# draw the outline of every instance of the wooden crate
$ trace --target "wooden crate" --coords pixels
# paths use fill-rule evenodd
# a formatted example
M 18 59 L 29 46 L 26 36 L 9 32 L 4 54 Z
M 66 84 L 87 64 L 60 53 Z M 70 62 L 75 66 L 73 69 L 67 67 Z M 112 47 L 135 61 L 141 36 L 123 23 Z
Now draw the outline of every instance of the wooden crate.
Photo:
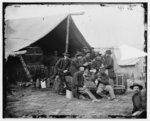
M 125 74 L 119 73 L 117 73 L 116 76 L 115 85 L 114 83 L 114 88 L 115 94 L 124 94 L 126 92 L 127 88 L 127 80 Z

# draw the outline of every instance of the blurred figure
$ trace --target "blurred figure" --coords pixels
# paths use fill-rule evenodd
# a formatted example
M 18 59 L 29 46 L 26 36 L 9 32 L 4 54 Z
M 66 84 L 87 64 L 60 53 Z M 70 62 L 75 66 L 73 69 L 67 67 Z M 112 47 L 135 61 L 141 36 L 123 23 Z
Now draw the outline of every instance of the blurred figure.
M 50 62 L 48 62 L 49 64 L 48 68 L 49 76 L 50 78 L 54 79 L 55 78 L 56 70 L 55 65 L 58 60 L 59 60 L 58 53 L 57 51 L 54 51 L 52 57 L 51 55 L 48 61 Z
M 89 52 L 91 51 L 87 48 L 89 47 L 83 47 L 83 52 L 82 53 L 84 57 L 87 53 L 88 52 Z
M 96 56 L 94 60 L 92 61 L 91 66 L 92 69 L 96 69 L 96 71 L 100 71 L 99 70 L 102 65 L 102 59 L 101 54 L 97 53 L 99 54 L 96 54 Z
M 92 60 L 91 59 L 91 54 L 89 50 L 83 58 L 83 62 L 84 66 L 90 65 Z
M 91 47 L 91 60 L 92 60 L 96 57 L 96 53 L 95 52 L 94 47 Z

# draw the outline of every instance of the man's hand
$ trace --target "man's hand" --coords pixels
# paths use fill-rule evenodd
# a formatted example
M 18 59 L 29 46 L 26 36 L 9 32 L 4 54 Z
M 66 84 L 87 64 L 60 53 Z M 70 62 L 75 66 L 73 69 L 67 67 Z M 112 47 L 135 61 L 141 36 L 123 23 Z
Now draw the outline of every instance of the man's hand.
M 98 80 L 97 78 L 95 81 L 96 86 L 97 85 L 99 81 Z
M 87 66 L 90 64 L 87 62 L 82 65 Z
M 90 72 L 96 73 L 96 69 L 91 69 Z
M 109 74 L 109 73 L 107 69 L 105 71 L 106 76 L 107 75 Z
M 141 111 L 136 111 L 136 112 L 131 115 L 133 116 L 138 116 L 143 112 Z
M 56 75 L 55 79 L 56 81 L 59 77 L 59 75 Z
M 69 70 L 64 70 L 63 73 L 65 73 Z
M 87 88 L 85 84 L 83 87 L 85 90 Z

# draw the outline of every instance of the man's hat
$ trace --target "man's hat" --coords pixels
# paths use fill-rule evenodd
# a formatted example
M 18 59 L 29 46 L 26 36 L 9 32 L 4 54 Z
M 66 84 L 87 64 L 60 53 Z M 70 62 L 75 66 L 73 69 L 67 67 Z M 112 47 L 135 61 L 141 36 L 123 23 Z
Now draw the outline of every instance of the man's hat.
M 84 55 L 80 52 L 77 52 L 75 56 L 75 57 L 82 56 Z
M 143 88 L 143 86 L 137 83 L 133 83 L 133 85 L 129 87 L 132 89 L 136 86 L 138 86 L 140 89 L 141 91 Z
M 112 54 L 111 51 L 112 50 L 106 50 L 106 54 Z
M 71 55 L 67 52 L 63 53 L 64 56 L 69 56 Z

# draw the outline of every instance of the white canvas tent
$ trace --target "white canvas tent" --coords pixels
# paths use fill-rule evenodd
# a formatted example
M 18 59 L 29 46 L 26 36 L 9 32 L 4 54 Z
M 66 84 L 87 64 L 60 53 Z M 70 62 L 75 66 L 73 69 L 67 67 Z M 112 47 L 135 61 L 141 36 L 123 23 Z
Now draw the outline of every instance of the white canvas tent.
M 126 45 L 123 45 L 119 47 L 121 54 L 121 60 L 132 60 L 130 61 L 131 63 L 133 59 L 136 60 L 134 59 L 142 57 L 147 56 L 147 53 L 144 52 L 136 48 Z
M 117 46 L 117 47 L 123 44 L 127 44 L 136 47 L 141 48 L 141 46 L 144 42 L 144 9 L 141 4 L 135 4 L 132 6 L 127 5 L 129 4 L 104 4 L 104 6 L 100 6 L 99 4 L 87 5 L 88 4 L 78 5 L 53 5 L 49 4 L 51 5 L 21 5 L 17 7 L 13 5 L 7 7 L 5 16 L 6 20 L 32 18 L 36 17 L 36 18 L 44 16 L 54 16 L 61 13 L 65 15 L 69 13 L 84 12 L 85 14 L 81 16 L 72 16 L 73 20 L 75 23 L 77 27 L 88 42 L 91 46 L 96 47 L 112 47 Z
M 49 40 L 47 38 L 44 45 L 42 40 L 45 40 L 44 36 L 49 36 L 49 31 L 54 31 L 55 35 L 55 39 L 57 36 L 57 40 L 63 38 L 63 42 L 66 34 L 65 27 L 65 18 L 68 14 L 63 14 L 59 16 L 55 16 L 55 13 L 60 13 L 65 12 L 63 13 L 74 12 L 80 12 L 84 10 L 85 14 L 81 16 L 72 16 L 75 26 L 70 30 L 72 35 L 74 32 L 74 36 L 70 37 L 73 41 L 72 46 L 74 51 L 75 49 L 74 45 L 78 45 L 79 49 L 82 47 L 80 45 L 89 45 L 85 42 L 82 42 L 86 39 L 93 47 L 106 48 L 117 46 L 118 47 L 123 44 L 127 44 L 131 46 L 136 47 L 139 49 L 142 49 L 144 42 L 144 22 L 143 24 L 144 18 L 144 8 L 140 4 L 132 6 L 130 10 L 128 5 L 121 5 L 122 9 L 121 10 L 119 5 L 107 5 L 104 7 L 97 5 L 64 5 L 34 6 L 28 6 L 24 5 L 19 7 L 20 8 L 15 8 L 15 6 L 10 6 L 7 11 L 6 15 L 7 21 L 11 20 L 12 21 L 23 20 L 25 21 L 20 23 L 26 23 L 29 18 L 33 20 L 33 25 L 40 25 L 38 22 L 42 21 L 44 25 L 42 29 L 35 27 L 36 32 L 32 32 L 28 31 L 34 26 L 31 26 L 31 28 L 29 23 L 27 27 L 25 25 L 19 28 L 28 28 L 30 29 L 26 29 L 27 33 L 25 32 L 22 38 L 25 44 L 24 45 L 32 44 L 32 43 L 37 45 L 41 44 L 44 47 Z M 11 38 L 12 41 L 9 41 L 8 47 L 7 44 L 5 50 L 9 52 L 25 47 L 25 46 L 20 47 L 23 41 L 16 41 L 20 39 L 15 37 L 14 36 L 14 40 Z M 121 61 L 117 58 L 121 56 L 118 53 L 116 59 L 118 60 L 116 65 L 129 65 L 127 66 L 135 65 L 138 61 L 138 59 L 133 59 L 126 61 Z M 58 27 L 59 29 L 52 30 L 60 23 L 63 23 L 62 27 Z M 51 14 L 52 20 L 57 20 L 53 21 L 53 25 L 48 19 Z M 21 25 L 17 25 L 12 27 L 15 29 Z M 38 18 L 40 18 L 37 23 L 34 20 Z M 77 39 L 82 43 L 75 42 Z M 12 28 L 8 30 L 13 32 Z M 81 32 L 77 32 L 77 27 L 78 29 Z M 39 39 L 39 43 L 35 41 Z M 45 18 L 40 16 L 45 15 Z M 51 32 L 51 38 L 52 36 L 53 32 Z M 31 13 L 28 16 L 29 11 Z M 11 42 L 15 42 L 12 45 Z M 84 40 L 83 36 L 86 37 Z M 62 36 L 60 37 L 58 39 L 58 36 Z M 18 32 L 23 30 L 21 29 Z M 8 39 L 10 40 L 10 38 L 5 38 Z M 56 45 L 50 46 L 52 47 Z M 64 19 L 64 22 L 60 22 L 63 21 Z M 53 13 L 53 18 L 52 16 Z M 63 49 L 65 48 L 60 48 Z M 114 52 L 117 53 L 119 52 Z
M 122 58 L 121 52 L 119 48 L 114 48 L 112 49 L 112 53 L 114 60 L 114 69 L 116 73 L 122 73 L 127 74 L 130 78 L 133 74 L 135 78 L 137 78 L 142 77 L 145 72 L 144 69 L 145 60 L 144 57 L 138 58 L 132 58 L 124 60 L 122 60 L 121 56 Z
M 25 19 L 10 20 L 4 21 L 6 22 L 5 31 L 5 39 L 6 37 L 5 44 L 5 52 L 6 56 L 10 54 L 11 52 L 16 51 L 31 44 L 47 34 L 49 32 L 53 30 L 66 16 L 67 15 L 56 15 L 58 16 L 45 17 Z
M 41 46 L 41 48 L 46 50 L 47 51 L 54 51 L 58 49 L 58 51 L 60 50 L 62 54 L 64 52 L 66 36 L 67 20 L 67 14 L 60 14 L 62 15 L 58 15 L 52 16 L 31 18 L 19 19 L 6 20 L 5 23 L 5 57 L 6 57 L 13 52 L 21 49 L 33 44 L 33 45 L 38 46 L 36 45 Z M 76 51 L 76 49 L 80 49 L 84 46 L 90 47 L 88 43 L 87 43 L 82 35 L 74 23 L 73 19 L 71 17 L 70 22 L 69 41 L 70 48 L 69 48 L 71 52 L 72 52 Z

